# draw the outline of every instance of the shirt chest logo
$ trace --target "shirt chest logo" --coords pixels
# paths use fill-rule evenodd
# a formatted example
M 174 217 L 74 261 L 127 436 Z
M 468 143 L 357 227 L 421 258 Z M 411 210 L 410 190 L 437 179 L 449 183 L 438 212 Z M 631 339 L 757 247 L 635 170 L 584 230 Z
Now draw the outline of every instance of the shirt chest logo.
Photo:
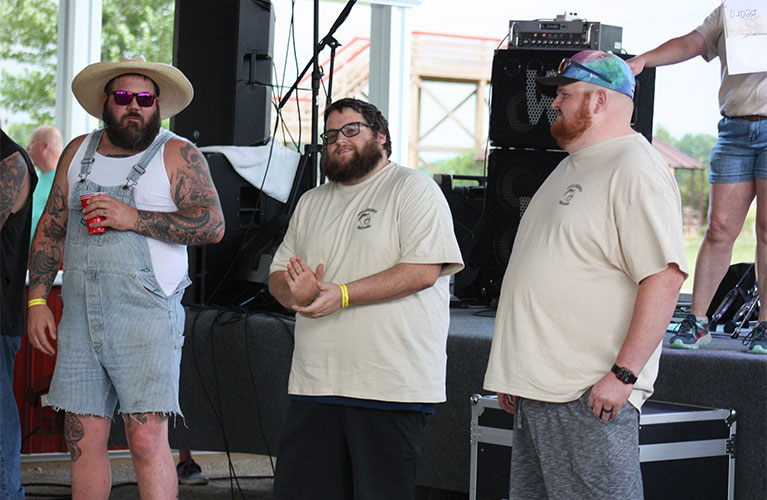
M 572 184 L 567 187 L 564 193 L 562 199 L 559 200 L 559 204 L 564 206 L 568 206 L 575 195 L 583 191 L 583 188 L 578 184 Z
M 372 208 L 368 208 L 361 211 L 357 214 L 357 229 L 362 230 L 370 228 L 372 224 L 375 215 L 378 211 Z

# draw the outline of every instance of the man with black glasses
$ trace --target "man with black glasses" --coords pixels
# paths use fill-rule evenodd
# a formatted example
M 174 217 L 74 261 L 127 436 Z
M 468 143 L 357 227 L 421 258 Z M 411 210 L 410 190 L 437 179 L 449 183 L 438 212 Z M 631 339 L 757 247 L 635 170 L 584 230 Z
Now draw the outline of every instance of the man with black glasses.
M 291 402 L 278 455 L 274 499 L 414 499 L 416 464 L 425 438 L 426 416 L 434 411 L 434 404 L 445 401 L 446 345 L 449 320 L 449 276 L 463 268 L 460 251 L 454 235 L 449 207 L 437 184 L 422 173 L 388 161 L 392 146 L 387 122 L 375 106 L 349 97 L 335 102 L 326 110 L 322 166 L 329 181 L 302 196 L 270 269 L 269 291 L 285 306 L 296 311 L 295 343 L 289 385 Z
M 49 355 L 56 354 L 52 339 L 58 340 L 58 355 L 48 397 L 51 407 L 65 411 L 65 440 L 71 456 L 73 499 L 107 499 L 112 485 L 107 443 L 115 407 L 119 404 L 142 498 L 177 499 L 177 476 L 168 441 L 168 416 L 181 416 L 178 398 L 179 372 L 184 329 L 184 310 L 180 302 L 185 287 L 189 284 L 186 246 L 218 242 L 224 234 L 224 219 L 205 158 L 193 144 L 160 128 L 160 121 L 183 110 L 192 99 L 193 87 L 179 69 L 139 58 L 97 63 L 84 68 L 71 83 L 74 94 L 86 111 L 104 121 L 105 128 L 74 139 L 62 154 L 50 195 L 32 245 L 27 327 L 31 345 Z M 63 294 L 65 305 L 58 330 L 45 300 L 59 267 L 64 250 Z

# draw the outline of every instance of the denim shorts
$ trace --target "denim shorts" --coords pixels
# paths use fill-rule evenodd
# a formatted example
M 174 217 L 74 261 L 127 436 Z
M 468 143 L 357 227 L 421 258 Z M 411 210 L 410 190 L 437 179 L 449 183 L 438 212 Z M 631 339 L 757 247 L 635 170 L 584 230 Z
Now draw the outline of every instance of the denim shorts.
M 100 272 L 96 278 L 92 273 L 72 270 L 65 272 L 63 283 L 64 314 L 59 328 L 57 361 L 48 399 L 52 407 L 74 413 L 112 418 L 119 399 L 119 413 L 152 413 L 182 415 L 179 404 L 179 380 L 184 328 L 185 312 L 180 302 L 183 289 L 169 297 L 146 286 L 141 277 Z M 121 293 L 99 293 L 99 290 L 119 288 Z
M 742 119 L 723 117 L 718 124 L 719 133 L 717 142 L 711 152 L 709 183 L 726 183 L 749 182 L 757 178 L 767 178 L 767 120 L 753 121 Z

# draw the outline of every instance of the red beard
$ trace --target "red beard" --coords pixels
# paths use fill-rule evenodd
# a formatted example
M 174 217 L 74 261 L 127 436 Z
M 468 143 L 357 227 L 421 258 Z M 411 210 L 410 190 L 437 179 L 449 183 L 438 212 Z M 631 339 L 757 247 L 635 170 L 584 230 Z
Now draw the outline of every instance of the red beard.
M 568 118 L 561 114 L 550 129 L 552 136 L 560 147 L 564 149 L 570 144 L 579 139 L 592 124 L 592 118 L 589 109 L 590 99 L 592 92 L 582 94 L 582 103 L 579 109 L 577 110 L 572 118 Z

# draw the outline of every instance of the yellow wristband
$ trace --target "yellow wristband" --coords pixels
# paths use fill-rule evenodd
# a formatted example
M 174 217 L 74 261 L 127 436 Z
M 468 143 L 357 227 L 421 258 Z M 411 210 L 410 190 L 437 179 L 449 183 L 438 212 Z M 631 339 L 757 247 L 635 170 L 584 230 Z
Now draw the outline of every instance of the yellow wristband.
M 35 298 L 37 299 L 32 299 L 28 301 L 28 308 L 37 305 L 47 305 L 47 302 L 45 298 Z
M 349 298 L 347 286 L 346 284 L 339 285 L 342 295 L 342 302 L 341 307 L 346 309 L 349 305 Z

